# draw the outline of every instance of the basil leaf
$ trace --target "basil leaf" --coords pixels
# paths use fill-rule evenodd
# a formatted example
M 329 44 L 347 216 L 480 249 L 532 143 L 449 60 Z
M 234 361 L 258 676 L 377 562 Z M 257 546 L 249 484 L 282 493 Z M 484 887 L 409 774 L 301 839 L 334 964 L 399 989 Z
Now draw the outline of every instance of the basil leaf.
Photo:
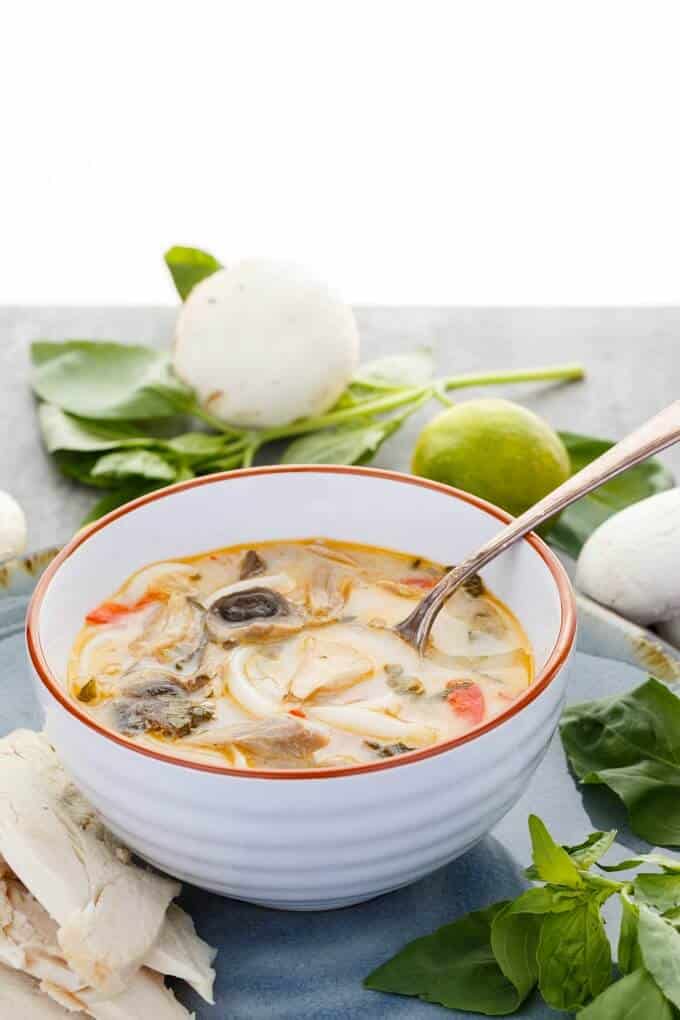
M 652 852 L 648 854 L 643 854 L 633 859 L 629 859 L 610 865 L 597 865 L 603 870 L 607 872 L 613 872 L 629 870 L 644 864 L 652 864 L 657 866 L 670 873 L 674 873 L 680 871 L 680 859 Z
M 434 367 L 431 351 L 427 349 L 422 349 L 405 354 L 392 355 L 361 365 L 354 378 L 354 382 L 370 388 L 397 388 L 411 386 L 418 386 L 426 383 L 432 378 Z
M 418 997 L 428 1002 L 438 1003 L 451 1009 L 467 1010 L 488 1015 L 505 1015 L 514 1011 L 522 1004 L 517 988 L 506 978 L 494 957 L 490 942 L 492 922 L 508 903 L 502 902 L 475 912 L 439 929 L 432 935 L 417 939 L 369 975 L 364 982 L 365 987 L 374 990 Z
M 591 833 L 583 843 L 573 846 L 561 845 L 579 870 L 586 871 L 602 857 L 609 850 L 617 835 L 617 830 L 610 830 L 606 832 L 598 831 Z M 540 877 L 535 867 L 531 866 L 525 870 L 526 876 L 532 880 L 536 880 Z
M 610 787 L 626 804 L 632 829 L 649 843 L 661 845 L 680 845 L 680 700 L 660 682 L 650 679 L 640 687 L 621 696 L 569 707 L 563 715 L 560 725 L 562 741 L 574 771 L 584 783 L 601 783 Z
M 159 483 L 165 485 L 182 477 L 191 477 L 193 473 L 186 474 L 157 453 L 142 449 L 134 449 L 101 454 L 74 453 L 69 451 L 60 451 L 56 453 L 55 460 L 61 471 L 66 475 L 83 484 L 100 488 L 118 487 L 121 483 L 133 479 L 137 479 L 137 484 L 153 482 L 152 488 L 159 487 Z
M 604 832 L 600 831 L 594 832 L 582 843 L 574 846 L 564 846 L 565 851 L 580 870 L 587 870 L 601 858 L 610 848 L 614 842 L 617 834 L 617 830 L 611 830 Z
M 620 898 L 622 907 L 622 913 L 620 931 L 617 953 L 617 961 L 619 969 L 624 973 L 630 973 L 642 966 L 642 957 L 640 951 L 638 939 L 638 909 L 630 900 L 626 894 L 622 894 Z
M 115 509 L 162 486 L 137 481 L 125 483 L 111 492 L 101 497 L 82 521 L 81 526 L 89 524 Z
M 165 252 L 164 258 L 180 296 L 184 301 L 196 284 L 224 267 L 211 254 L 196 248 L 177 246 L 173 246 Z
M 281 459 L 281 463 L 334 464 L 348 465 L 365 463 L 371 460 L 382 444 L 401 425 L 402 415 L 399 418 L 357 427 L 330 430 L 304 435 L 290 444 Z
M 541 928 L 537 957 L 539 972 L 539 989 L 546 1002 L 558 1010 L 574 1010 L 604 990 L 611 981 L 611 950 L 597 904 L 594 900 L 588 900 L 567 914 L 549 914 L 544 918 Z
M 229 440 L 223 436 L 197 432 L 189 432 L 177 436 L 167 441 L 167 447 L 180 455 L 191 458 L 204 459 L 221 455 L 224 451 Z
M 88 453 L 68 451 L 57 451 L 54 455 L 55 462 L 61 472 L 66 476 L 82 484 L 99 488 L 110 488 L 112 483 L 107 478 L 93 476 L 92 471 L 100 456 L 100 453 Z
M 584 890 L 573 888 L 543 886 L 532 888 L 527 890 L 511 903 L 512 913 L 542 914 L 568 912 L 584 901 Z
M 651 458 L 629 470 L 568 507 L 550 527 L 549 542 L 576 559 L 585 541 L 604 520 L 633 503 L 674 486 L 674 478 L 658 459 Z M 573 474 L 582 469 L 613 446 L 613 442 L 568 432 L 560 432 L 560 436 L 569 453 Z
M 194 404 L 194 392 L 173 374 L 167 355 L 148 348 L 105 341 L 74 341 L 59 343 L 35 342 L 31 349 L 33 365 L 32 384 L 34 391 L 44 400 L 80 417 L 102 420 L 158 419 L 191 411 Z
M 232 454 L 227 453 L 224 457 L 213 459 L 197 461 L 193 463 L 195 472 L 202 475 L 231 470 L 244 466 L 243 455 L 243 450 L 240 453 Z
M 635 877 L 633 885 L 635 897 L 637 901 L 655 909 L 662 914 L 676 910 L 680 905 L 680 874 L 655 874 L 641 873 Z
M 98 422 L 80 418 L 68 414 L 54 404 L 42 403 L 38 409 L 39 422 L 45 447 L 51 453 L 60 450 L 88 452 L 100 451 L 121 447 L 154 445 L 156 441 L 151 437 L 141 434 L 139 430 L 125 422 Z
M 96 479 L 106 479 L 108 483 L 124 480 L 134 477 L 169 483 L 177 478 L 177 469 L 158 453 L 148 450 L 130 450 L 128 451 L 117 451 L 102 455 L 91 468 L 91 478 Z
M 589 872 L 584 872 L 583 875 L 588 897 L 593 897 L 602 905 L 613 895 L 620 892 L 623 887 L 623 883 L 617 882 Z
M 63 356 L 62 342 L 46 341 L 35 341 L 31 343 L 30 352 L 30 356 L 31 364 L 35 367 L 44 365 L 50 361 Z
M 675 1011 L 650 974 L 645 969 L 638 969 L 611 985 L 593 1002 L 577 1014 L 577 1020 L 674 1020 Z
M 494 956 L 505 977 L 512 983 L 517 991 L 519 1003 L 523 1002 L 536 985 L 538 978 L 538 969 L 536 957 L 541 925 L 541 917 L 537 914 L 524 912 L 520 906 L 521 897 L 516 901 L 505 906 L 495 917 L 491 926 L 491 948 Z
M 643 761 L 635 765 L 609 770 L 604 769 L 586 778 L 584 782 L 605 783 L 624 801 L 628 809 L 631 829 L 648 842 L 663 846 L 675 847 L 680 846 L 680 767 L 649 761 Z
M 234 436 L 214 435 L 198 432 L 189 432 L 177 436 L 165 442 L 164 447 L 180 458 L 181 462 L 189 466 L 198 473 L 203 473 L 241 466 L 243 459 L 243 446 L 238 444 L 234 453 Z
M 578 869 L 565 850 L 553 840 L 543 822 L 536 815 L 530 815 L 529 820 L 529 827 L 532 845 L 534 867 L 539 878 L 543 881 L 558 885 L 577 887 L 581 886 L 583 881 Z
M 668 999 L 680 1009 L 680 935 L 671 924 L 642 903 L 639 908 L 638 941 L 644 964 Z

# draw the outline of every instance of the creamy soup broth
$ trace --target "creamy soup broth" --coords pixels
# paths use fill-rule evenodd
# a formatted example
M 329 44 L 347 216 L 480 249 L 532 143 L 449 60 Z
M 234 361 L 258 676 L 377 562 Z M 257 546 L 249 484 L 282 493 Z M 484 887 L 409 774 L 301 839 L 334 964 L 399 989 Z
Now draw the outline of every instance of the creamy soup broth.
M 321 538 L 240 546 L 150 565 L 132 575 L 110 599 L 90 611 L 74 644 L 67 669 L 70 696 L 99 723 L 141 745 L 189 760 L 239 768 L 329 768 L 375 762 L 467 734 L 507 709 L 533 682 L 533 660 L 529 642 L 517 618 L 475 577 L 450 599 L 437 619 L 426 655 L 423 659 L 392 630 L 446 571 L 444 566 L 397 552 Z

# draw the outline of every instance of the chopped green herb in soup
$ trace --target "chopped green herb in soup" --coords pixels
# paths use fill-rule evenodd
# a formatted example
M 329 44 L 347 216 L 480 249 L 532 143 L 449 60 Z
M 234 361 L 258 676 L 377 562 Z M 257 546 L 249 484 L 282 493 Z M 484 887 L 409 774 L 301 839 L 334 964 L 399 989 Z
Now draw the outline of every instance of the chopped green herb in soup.
M 449 600 L 436 621 L 426 655 L 422 658 L 392 630 L 447 568 L 390 550 L 314 538 L 229 548 L 145 567 L 128 579 L 114 595 L 89 613 L 72 649 L 68 674 L 69 693 L 97 722 L 137 743 L 189 760 L 241 768 L 267 769 L 344 767 L 385 760 L 467 734 L 507 709 L 532 683 L 533 660 L 528 639 L 516 618 L 476 577 Z

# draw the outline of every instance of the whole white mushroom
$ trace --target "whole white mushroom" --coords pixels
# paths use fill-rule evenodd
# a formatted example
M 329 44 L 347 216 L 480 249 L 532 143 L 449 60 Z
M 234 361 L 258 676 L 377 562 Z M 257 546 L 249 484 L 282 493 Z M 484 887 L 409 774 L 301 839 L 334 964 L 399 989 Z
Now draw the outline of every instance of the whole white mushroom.
M 663 622 L 656 628 L 660 636 L 670 644 L 680 648 L 680 614 L 667 621 Z
M 18 556 L 26 549 L 27 529 L 24 512 L 16 500 L 8 492 L 0 491 L 0 563 L 6 559 Z
M 669 620 L 680 615 L 680 489 L 674 488 L 636 503 L 605 521 L 590 537 L 582 549 L 577 565 L 576 584 L 585 594 L 629 619 L 643 625 Z
M 293 264 L 253 257 L 216 272 L 193 287 L 180 311 L 175 332 L 174 368 L 178 375 L 196 390 L 204 409 L 228 423 L 244 427 L 270 427 L 284 425 L 296 419 L 322 414 L 334 404 L 357 369 L 359 357 L 359 336 L 353 312 L 327 285 L 308 276 L 306 272 Z

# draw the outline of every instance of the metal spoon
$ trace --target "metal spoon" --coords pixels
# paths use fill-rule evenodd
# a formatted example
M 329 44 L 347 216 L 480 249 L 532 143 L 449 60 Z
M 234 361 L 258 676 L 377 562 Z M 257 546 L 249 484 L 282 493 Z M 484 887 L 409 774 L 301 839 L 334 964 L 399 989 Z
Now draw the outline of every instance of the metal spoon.
M 423 654 L 434 622 L 443 605 L 470 575 L 475 573 L 529 532 L 563 509 L 624 471 L 680 440 L 680 401 L 676 401 L 644 424 L 503 528 L 485 544 L 446 574 L 431 591 L 426 594 L 411 614 L 394 628 L 401 637 Z

